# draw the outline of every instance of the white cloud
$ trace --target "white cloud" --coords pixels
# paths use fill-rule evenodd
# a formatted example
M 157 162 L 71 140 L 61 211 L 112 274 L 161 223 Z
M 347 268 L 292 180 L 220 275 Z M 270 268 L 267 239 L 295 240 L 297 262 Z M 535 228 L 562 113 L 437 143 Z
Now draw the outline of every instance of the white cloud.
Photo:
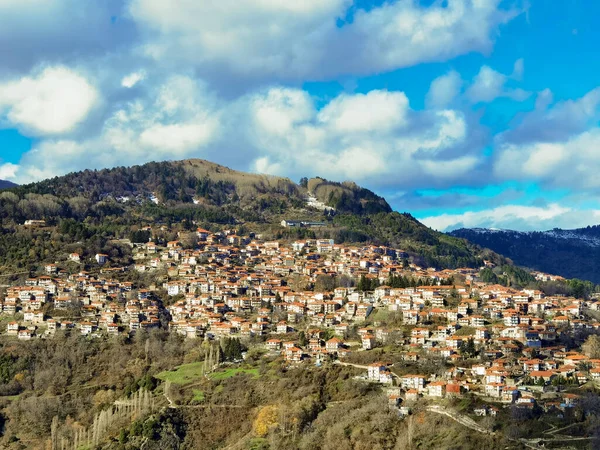
M 515 205 L 506 205 L 482 211 L 472 212 L 467 212 L 460 214 L 445 214 L 418 219 L 423 223 L 428 226 L 441 231 L 448 231 L 459 228 L 474 228 L 478 227 L 508 229 L 524 231 L 546 230 L 557 227 L 566 229 L 582 227 L 600 221 L 600 210 L 585 210 L 575 209 L 555 203 L 543 207 Z
M 494 70 L 488 66 L 483 65 L 466 92 L 467 98 L 473 103 L 490 102 L 499 97 L 507 97 L 519 101 L 525 100 L 531 94 L 519 88 L 512 89 L 505 87 L 509 77 Z M 519 70 L 517 63 L 515 71 Z M 522 71 L 522 63 L 521 68 Z
M 480 102 L 489 102 L 500 96 L 502 92 L 506 78 L 505 76 L 487 66 L 483 65 L 474 80 L 472 84 L 467 91 L 467 95 L 471 101 L 475 103 Z
M 415 184 L 447 183 L 460 177 L 473 170 L 480 161 L 479 148 L 469 146 L 468 122 L 462 113 L 452 110 L 416 112 L 410 109 L 405 94 L 400 92 L 372 91 L 367 94 L 341 94 L 317 111 L 312 98 L 304 91 L 288 88 L 276 88 L 242 99 L 240 120 L 244 125 L 236 127 L 246 130 L 243 141 L 257 154 L 253 165 L 267 171 L 266 167 L 278 167 L 287 175 L 313 174 L 338 179 L 349 178 L 377 185 L 392 183 L 408 186 Z M 439 174 L 443 176 L 430 178 Z
M 455 71 L 451 71 L 435 79 L 431 84 L 425 100 L 426 105 L 430 108 L 445 108 L 451 105 L 451 104 L 460 93 L 463 82 L 459 73 Z
M 471 156 L 465 156 L 446 161 L 441 164 L 438 161 L 432 160 L 421 161 L 421 166 L 425 172 L 429 175 L 443 179 L 447 178 L 456 180 L 457 174 L 466 174 L 475 168 L 480 161 L 477 157 Z
M 268 134 L 277 135 L 284 135 L 289 132 L 293 131 L 293 128 L 303 123 L 308 121 L 316 114 L 316 110 L 311 98 L 303 91 L 294 89 L 278 88 L 270 88 L 265 95 L 256 95 L 251 97 L 253 118 L 257 125 Z
M 342 94 L 326 105 L 319 113 L 317 118 L 319 122 L 326 124 L 338 132 L 356 133 L 361 132 L 384 132 L 402 127 L 406 125 L 409 103 L 408 99 L 403 92 L 391 92 L 375 90 L 365 94 L 356 94 L 352 95 Z
M 34 134 L 59 134 L 68 132 L 74 129 L 76 125 L 85 119 L 99 99 L 99 95 L 95 87 L 82 75 L 68 68 L 59 66 L 46 68 L 32 76 L 28 76 L 17 80 L 0 83 L 0 113 L 5 112 L 7 121 L 16 126 L 31 130 Z
M 90 137 L 39 141 L 21 160 L 17 178 L 22 183 L 75 170 L 141 163 L 151 160 L 178 159 L 190 157 L 204 157 L 244 169 L 250 167 L 261 172 L 297 177 L 314 174 L 336 179 L 351 179 L 381 186 L 394 184 L 404 186 L 447 185 L 476 169 L 481 160 L 480 147 L 471 141 L 478 130 L 461 111 L 453 110 L 413 111 L 404 93 L 376 90 L 363 94 L 341 94 L 317 109 L 317 100 L 301 89 L 275 87 L 231 101 L 220 99 L 210 92 L 203 83 L 186 76 L 174 76 L 155 86 L 137 91 L 134 97 L 113 107 L 97 135 Z
M 117 107 L 104 123 L 100 132 L 97 136 L 81 139 L 43 140 L 35 144 L 32 150 L 23 155 L 16 178 L 18 182 L 29 182 L 85 168 L 100 168 L 121 165 L 132 165 L 154 160 L 181 159 L 202 154 L 202 150 L 216 139 L 221 129 L 220 116 L 213 97 L 206 89 L 204 85 L 184 76 L 174 76 L 149 91 L 145 97 L 133 99 Z
M 596 192 L 600 189 L 600 179 L 597 175 L 600 168 L 600 129 L 597 122 L 600 118 L 600 88 L 596 88 L 579 99 L 559 102 L 551 106 L 552 94 L 550 90 L 545 90 L 538 94 L 535 110 L 524 116 L 518 124 L 495 138 L 494 164 L 494 173 L 497 178 L 504 180 L 530 180 L 540 182 L 548 186 L 570 189 L 590 189 Z
M 408 66 L 423 62 L 444 60 L 469 51 L 487 52 L 492 46 L 491 36 L 499 25 L 513 18 L 515 13 L 498 10 L 499 1 L 495 0 L 472 1 L 468 0 L 448 1 L 447 6 L 437 2 L 429 7 L 423 7 L 412 1 L 402 1 L 386 3 L 368 12 L 360 10 L 356 15 L 354 24 L 341 32 L 350 36 L 355 43 L 361 43 L 360 48 L 364 48 L 363 60 L 356 61 L 357 65 L 366 61 L 382 70 Z
M 1 165 L 0 166 L 0 179 L 5 180 L 11 180 L 15 178 L 17 173 L 19 169 L 19 166 L 15 164 L 9 163 L 5 163 Z
M 184 154 L 189 151 L 201 147 L 210 141 L 213 136 L 216 124 L 210 120 L 205 122 L 193 122 L 172 124 L 168 125 L 158 124 L 143 131 L 138 138 L 141 145 L 149 148 L 153 148 L 159 151 L 169 151 L 175 154 Z
M 280 174 L 283 170 L 280 164 L 276 163 L 272 165 L 268 157 L 262 157 L 255 160 L 252 169 L 255 172 L 263 174 L 276 175 Z
M 126 88 L 131 88 L 133 87 L 141 81 L 143 81 L 146 77 L 146 72 L 142 70 L 143 71 L 134 72 L 124 77 L 121 82 L 121 85 Z
M 498 148 L 498 154 L 494 169 L 496 176 L 502 179 L 525 179 L 541 181 L 554 187 L 573 189 L 579 188 L 600 189 L 600 178 L 598 174 L 600 170 L 600 128 L 595 128 L 577 135 L 564 142 L 537 142 L 520 145 L 516 144 L 507 144 Z
M 521 144 L 535 142 L 559 142 L 567 140 L 577 134 L 594 127 L 600 118 L 600 86 L 590 91 L 578 99 L 561 101 L 551 106 L 552 100 L 552 92 L 548 89 L 539 93 L 536 102 L 536 109 L 530 113 L 522 117 L 519 123 L 497 137 L 497 141 L 503 143 L 512 143 Z
M 148 42 L 144 48 L 148 54 L 159 59 L 182 59 L 195 65 L 214 64 L 224 65 L 235 72 L 245 74 L 252 73 L 267 74 L 300 69 L 304 64 L 316 65 L 312 54 L 315 50 L 314 45 L 324 42 L 327 27 L 335 27 L 335 20 L 349 5 L 348 0 L 307 0 L 299 2 L 285 2 L 262 0 L 222 0 L 218 2 L 185 0 L 175 0 L 168 2 L 160 0 L 131 0 L 129 7 L 130 15 L 147 32 Z
M 161 0 L 131 0 L 128 12 L 148 38 L 143 50 L 158 61 L 177 60 L 192 64 L 207 73 L 215 66 L 233 73 L 264 78 L 270 76 L 289 78 L 318 78 L 339 74 L 355 73 L 359 74 L 372 73 L 414 65 L 422 62 L 441 61 L 472 51 L 488 52 L 492 45 L 492 38 L 499 26 L 513 18 L 517 12 L 499 9 L 500 0 L 451 0 L 446 7 L 437 1 L 426 8 L 411 0 L 403 0 L 387 3 L 369 10 L 356 9 L 352 22 L 339 27 L 335 20 L 344 18 L 353 1 L 349 0 L 310 0 L 291 2 L 268 0 L 222 0 L 218 2 L 183 0 L 174 0 L 167 3 Z

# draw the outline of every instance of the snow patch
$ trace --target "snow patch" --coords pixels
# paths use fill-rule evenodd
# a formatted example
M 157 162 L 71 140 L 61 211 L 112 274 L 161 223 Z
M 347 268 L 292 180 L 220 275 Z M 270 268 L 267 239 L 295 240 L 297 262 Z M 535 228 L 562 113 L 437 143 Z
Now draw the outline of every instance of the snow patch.
M 591 236 L 577 230 L 567 230 L 557 229 L 539 232 L 537 231 L 531 231 L 527 232 L 494 228 L 474 228 L 466 230 L 479 234 L 500 234 L 498 233 L 509 235 L 514 238 L 520 238 L 526 236 L 543 236 L 556 239 L 578 241 L 586 245 L 593 247 L 600 247 L 600 237 Z

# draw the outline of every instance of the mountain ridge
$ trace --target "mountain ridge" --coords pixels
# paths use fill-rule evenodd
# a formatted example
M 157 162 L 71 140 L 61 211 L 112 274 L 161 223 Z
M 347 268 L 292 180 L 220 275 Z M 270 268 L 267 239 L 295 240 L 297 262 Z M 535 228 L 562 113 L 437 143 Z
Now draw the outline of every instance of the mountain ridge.
M 544 231 L 522 231 L 499 229 L 477 228 L 468 229 L 463 228 L 447 233 L 452 236 L 466 239 L 471 242 L 499 253 L 513 260 L 516 264 L 544 272 L 569 278 L 577 278 L 589 280 L 596 283 L 600 282 L 600 225 L 566 230 L 557 228 Z
M 0 180 L 0 190 L 8 189 L 13 188 L 18 186 L 17 184 L 7 180 Z

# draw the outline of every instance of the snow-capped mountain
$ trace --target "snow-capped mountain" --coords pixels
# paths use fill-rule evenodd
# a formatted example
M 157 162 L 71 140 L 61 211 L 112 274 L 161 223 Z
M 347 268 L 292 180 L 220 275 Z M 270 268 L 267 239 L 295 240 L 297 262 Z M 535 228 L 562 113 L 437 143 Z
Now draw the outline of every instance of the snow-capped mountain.
M 512 259 L 515 263 L 529 268 L 570 278 L 576 278 L 587 279 L 600 284 L 600 225 L 570 230 L 555 229 L 544 231 L 534 231 L 526 232 L 510 230 L 489 228 L 459 229 L 448 234 L 457 237 L 464 238 L 474 243 L 492 250 Z

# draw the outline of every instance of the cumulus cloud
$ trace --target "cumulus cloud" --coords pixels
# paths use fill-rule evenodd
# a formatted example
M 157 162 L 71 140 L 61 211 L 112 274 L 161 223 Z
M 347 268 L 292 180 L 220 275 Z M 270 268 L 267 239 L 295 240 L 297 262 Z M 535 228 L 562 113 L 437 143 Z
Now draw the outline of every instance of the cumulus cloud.
M 582 227 L 600 221 L 600 210 L 581 210 L 554 203 L 543 206 L 506 205 L 482 211 L 467 212 L 460 214 L 444 214 L 436 216 L 426 217 L 420 219 L 424 224 L 440 231 L 449 231 L 460 228 L 474 228 L 478 227 L 508 229 L 524 231 L 546 230 L 557 227 L 566 229 Z
M 149 91 L 145 97 L 131 100 L 117 106 L 105 122 L 97 135 L 78 139 L 46 139 L 36 143 L 30 152 L 24 153 L 14 178 L 19 182 L 28 182 L 87 168 L 98 168 L 137 164 L 153 160 L 173 160 L 201 154 L 202 149 L 214 140 L 220 132 L 220 119 L 214 98 L 203 84 L 184 76 L 172 76 Z
M 552 187 L 572 189 L 588 189 L 597 192 L 600 187 L 600 180 L 597 175 L 600 165 L 600 128 L 596 125 L 600 116 L 600 88 L 596 88 L 579 99 L 559 102 L 551 106 L 552 95 L 549 90 L 542 91 L 538 96 L 535 110 L 528 114 L 512 129 L 496 137 L 494 173 L 498 179 L 533 180 Z
M 430 108 L 445 108 L 451 105 L 451 104 L 460 93 L 463 82 L 459 73 L 455 71 L 451 71 L 435 79 L 431 84 L 425 100 L 426 105 Z
M 499 148 L 499 152 L 494 168 L 496 176 L 506 179 L 525 179 L 541 181 L 545 184 L 555 187 L 570 188 L 581 188 L 597 190 L 600 186 L 600 178 L 598 174 L 600 170 L 600 129 L 596 128 L 577 135 L 563 142 L 535 142 L 522 145 L 514 144 L 507 144 Z
M 358 94 L 352 95 L 342 94 L 326 105 L 319 113 L 317 118 L 320 123 L 329 124 L 331 128 L 339 132 L 355 133 L 360 132 L 385 132 L 402 127 L 406 125 L 409 102 L 404 92 L 392 92 L 375 90 L 365 94 Z
M 308 0 L 300 2 L 285 2 L 270 0 L 224 0 L 217 2 L 201 2 L 186 0 L 175 0 L 169 3 L 159 0 L 132 0 L 129 5 L 129 14 L 146 36 L 142 51 L 157 60 L 177 60 L 193 64 L 205 73 L 216 66 L 238 74 L 264 77 L 268 75 L 285 78 L 320 78 L 337 74 L 363 74 L 395 69 L 425 62 L 445 60 L 471 51 L 486 52 L 490 49 L 498 27 L 513 18 L 517 12 L 500 9 L 500 0 L 450 0 L 446 6 L 436 2 L 426 8 L 411 0 L 403 0 L 387 3 L 369 10 L 356 9 L 351 22 L 339 26 L 337 20 L 344 19 L 353 2 L 349 0 Z
M 473 171 L 481 163 L 480 143 L 472 137 L 479 133 L 478 125 L 456 109 L 416 111 L 411 108 L 407 97 L 403 92 L 375 90 L 365 94 L 340 94 L 318 109 L 317 100 L 301 89 L 281 87 L 271 88 L 230 101 L 219 98 L 201 82 L 186 76 L 174 76 L 115 107 L 106 120 L 97 136 L 78 139 L 50 139 L 39 142 L 22 158 L 16 178 L 22 181 L 30 181 L 79 169 L 138 163 L 153 160 L 201 157 L 227 163 L 227 157 L 235 167 L 294 177 L 320 175 L 335 179 L 353 179 L 374 186 L 397 185 L 406 186 L 447 185 Z
M 25 73 L 41 62 L 54 63 L 69 63 L 83 55 L 87 57 L 94 55 L 100 56 L 109 51 L 115 51 L 132 43 L 135 35 L 135 29 L 131 21 L 113 20 L 122 14 L 123 0 L 88 1 L 74 0 L 1 0 L 0 5 L 0 48 L 2 48 L 2 63 L 0 67 L 0 73 Z
M 509 88 L 505 85 L 509 79 L 508 76 L 496 71 L 488 66 L 483 65 L 466 92 L 467 98 L 473 103 L 490 102 L 497 98 L 506 97 L 519 101 L 525 100 L 531 94 L 519 88 Z M 516 64 L 515 71 L 522 75 L 522 65 Z
M 94 86 L 82 75 L 65 67 L 58 66 L 46 68 L 31 76 L 27 76 L 20 79 L 0 83 L 0 114 L 4 113 L 9 123 L 15 126 L 27 129 L 38 135 L 51 134 L 59 134 L 71 131 L 78 124 L 85 119 L 99 98 L 99 94 Z
M 121 85 L 126 88 L 131 88 L 133 87 L 141 81 L 143 81 L 146 77 L 146 72 L 142 70 L 143 71 L 134 72 L 122 78 Z
M 537 95 L 535 110 L 522 117 L 513 127 L 497 136 L 497 144 L 513 144 L 522 145 L 527 143 L 546 142 L 563 142 L 578 134 L 595 127 L 600 117 L 600 86 L 590 91 L 579 99 L 562 101 L 552 104 L 552 93 L 548 88 Z
M 242 101 L 244 121 L 249 124 L 244 140 L 258 155 L 255 167 L 281 168 L 288 175 L 314 174 L 339 179 L 349 178 L 381 186 L 390 183 L 407 186 L 418 184 L 443 183 L 457 179 L 472 170 L 480 161 L 478 145 L 470 146 L 469 123 L 461 112 L 453 110 L 431 111 L 416 111 L 411 109 L 406 95 L 402 92 L 372 91 L 367 94 L 342 94 L 317 110 L 314 100 L 304 91 L 288 88 L 273 88 L 262 93 L 249 96 Z
M 5 163 L 1 165 L 0 166 L 0 179 L 5 180 L 10 180 L 14 179 L 19 168 L 19 166 L 15 164 L 9 163 Z

